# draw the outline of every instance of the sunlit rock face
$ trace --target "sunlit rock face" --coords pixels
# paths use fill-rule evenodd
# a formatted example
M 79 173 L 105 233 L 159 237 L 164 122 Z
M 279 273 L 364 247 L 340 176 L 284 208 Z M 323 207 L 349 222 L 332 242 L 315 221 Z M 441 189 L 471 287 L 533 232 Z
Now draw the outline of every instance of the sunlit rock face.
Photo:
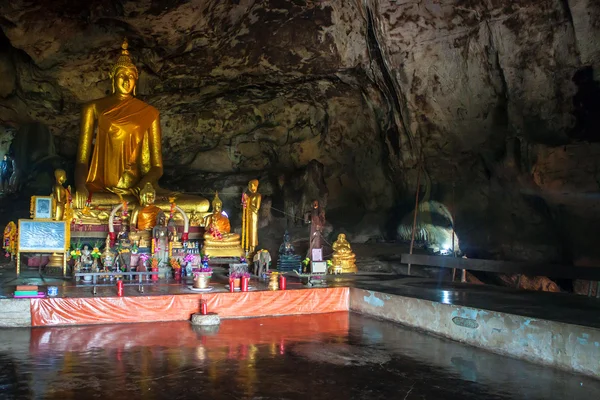
M 400 220 L 413 208 L 418 166 L 423 165 L 421 201 L 439 201 L 451 211 L 462 251 L 469 256 L 570 262 L 600 256 L 588 233 L 600 220 L 600 214 L 591 204 L 600 166 L 593 142 L 600 140 L 600 123 L 592 115 L 600 108 L 597 81 L 600 68 L 600 5 L 592 0 L 464 1 L 243 1 L 48 1 L 42 6 L 19 0 L 0 3 L 0 25 L 6 37 L 0 40 L 0 71 L 5 78 L 0 84 L 0 123 L 14 128 L 37 121 L 47 125 L 54 136 L 58 153 L 66 160 L 74 160 L 81 104 L 110 93 L 108 74 L 124 35 L 141 72 L 138 95 L 161 111 L 166 172 L 164 186 L 198 192 L 222 189 L 226 208 L 237 205 L 239 193 L 246 179 L 260 177 L 262 194 L 273 198 L 273 209 L 301 199 L 304 185 L 294 186 L 294 176 L 301 176 L 312 159 L 323 165 L 329 220 L 335 225 L 394 240 Z

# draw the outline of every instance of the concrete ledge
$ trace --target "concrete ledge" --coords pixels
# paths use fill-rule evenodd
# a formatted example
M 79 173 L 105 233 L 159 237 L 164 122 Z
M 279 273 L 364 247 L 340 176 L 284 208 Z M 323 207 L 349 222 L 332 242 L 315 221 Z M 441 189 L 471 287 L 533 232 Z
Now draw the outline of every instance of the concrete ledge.
M 581 326 L 485 310 L 381 293 L 362 289 L 350 288 L 350 310 L 356 312 L 397 322 L 457 341 L 485 349 L 493 352 L 596 377 L 600 377 L 600 330 Z
M 0 327 L 31 327 L 31 320 L 30 299 L 0 299 Z

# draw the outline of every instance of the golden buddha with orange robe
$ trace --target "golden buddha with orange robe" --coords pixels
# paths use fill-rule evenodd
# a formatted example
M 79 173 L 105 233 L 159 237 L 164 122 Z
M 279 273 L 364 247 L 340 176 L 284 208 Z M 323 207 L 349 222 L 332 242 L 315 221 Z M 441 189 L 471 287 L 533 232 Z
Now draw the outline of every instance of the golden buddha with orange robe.
M 139 74 L 129 55 L 128 44 L 125 39 L 118 62 L 111 69 L 112 95 L 85 104 L 82 111 L 81 128 L 75 170 L 75 205 L 78 210 L 89 210 L 90 206 L 113 206 L 125 200 L 132 204 L 139 199 L 140 193 L 149 182 L 157 192 L 156 204 L 164 210 L 169 210 L 170 204 L 167 197 L 174 195 L 165 191 L 158 186 L 158 180 L 163 174 L 160 119 L 158 110 L 146 103 L 134 97 Z M 209 207 L 209 201 L 201 197 L 175 193 L 177 204 L 187 212 L 193 211 L 206 213 Z
M 155 191 L 151 183 L 147 182 L 140 194 L 140 200 L 141 208 L 137 208 L 133 213 L 132 218 L 132 225 L 136 227 L 139 230 L 144 230 L 151 231 L 157 224 L 157 220 L 158 214 L 162 211 L 161 208 L 155 205 Z
M 212 257 L 241 257 L 243 253 L 241 246 L 240 234 L 230 232 L 231 229 L 229 220 L 227 216 L 223 214 L 222 207 L 222 202 L 216 193 L 212 203 L 213 208 L 212 213 L 205 218 L 206 233 L 203 235 L 204 241 L 203 253 Z

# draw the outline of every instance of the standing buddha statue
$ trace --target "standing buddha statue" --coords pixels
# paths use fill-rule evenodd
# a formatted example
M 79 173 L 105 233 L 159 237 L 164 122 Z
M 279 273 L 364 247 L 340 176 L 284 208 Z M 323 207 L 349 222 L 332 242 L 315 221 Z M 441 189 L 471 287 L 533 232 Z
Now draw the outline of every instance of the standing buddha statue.
M 81 130 L 77 152 L 75 170 L 75 207 L 83 213 L 90 213 L 91 206 L 113 206 L 125 200 L 132 204 L 139 199 L 140 193 L 149 182 L 157 192 L 156 204 L 166 211 L 170 208 L 169 196 L 176 197 L 178 205 L 186 211 L 207 212 L 209 207 L 208 201 L 203 198 L 189 195 L 168 193 L 158 186 L 158 180 L 163 174 L 160 119 L 158 110 L 135 97 L 139 73 L 132 61 L 128 49 L 128 44 L 126 40 L 122 44 L 121 54 L 110 73 L 112 81 L 112 95 L 86 103 L 82 108 Z
M 255 179 L 248 182 L 248 192 L 243 194 L 242 201 L 243 210 L 242 223 L 242 242 L 243 250 L 249 255 L 253 254 L 258 244 L 258 213 L 260 209 L 262 197 L 260 193 L 257 192 L 259 182 Z
M 66 172 L 62 169 L 58 169 L 54 171 L 56 182 L 54 186 L 52 195 L 54 200 L 54 217 L 56 221 L 69 220 L 70 223 L 69 214 L 70 204 L 71 200 L 70 187 L 66 188 L 63 186 L 67 179 Z

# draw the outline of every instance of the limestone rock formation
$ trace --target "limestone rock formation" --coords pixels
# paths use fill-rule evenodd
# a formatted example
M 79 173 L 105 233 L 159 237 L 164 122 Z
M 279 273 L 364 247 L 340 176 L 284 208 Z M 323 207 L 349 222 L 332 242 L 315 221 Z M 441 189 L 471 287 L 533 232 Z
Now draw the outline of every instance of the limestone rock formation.
M 372 214 L 383 237 L 393 238 L 401 218 L 413 209 L 418 165 L 428 173 L 430 198 L 452 209 L 462 252 L 474 257 L 571 263 L 584 259 L 600 264 L 600 250 L 589 235 L 600 221 L 597 199 L 599 162 L 597 144 L 600 138 L 598 79 L 600 68 L 600 3 L 591 0 L 405 1 L 344 0 L 302 1 L 277 0 L 203 1 L 124 0 L 73 2 L 50 0 L 41 5 L 22 0 L 0 3 L 0 71 L 4 79 L 0 84 L 0 125 L 16 128 L 38 121 L 52 131 L 58 154 L 68 161 L 74 159 L 81 103 L 109 93 L 108 72 L 124 35 L 141 70 L 138 94 L 161 111 L 166 172 L 164 186 L 199 192 L 228 188 L 224 204 L 235 208 L 248 177 L 258 177 L 275 210 L 283 207 L 284 198 L 308 197 L 307 193 L 284 193 L 279 178 L 301 175 L 313 160 L 322 166 L 328 206 L 328 220 L 335 224 L 350 220 L 366 233 L 364 216 Z M 392 222 L 381 228 L 381 218 Z

